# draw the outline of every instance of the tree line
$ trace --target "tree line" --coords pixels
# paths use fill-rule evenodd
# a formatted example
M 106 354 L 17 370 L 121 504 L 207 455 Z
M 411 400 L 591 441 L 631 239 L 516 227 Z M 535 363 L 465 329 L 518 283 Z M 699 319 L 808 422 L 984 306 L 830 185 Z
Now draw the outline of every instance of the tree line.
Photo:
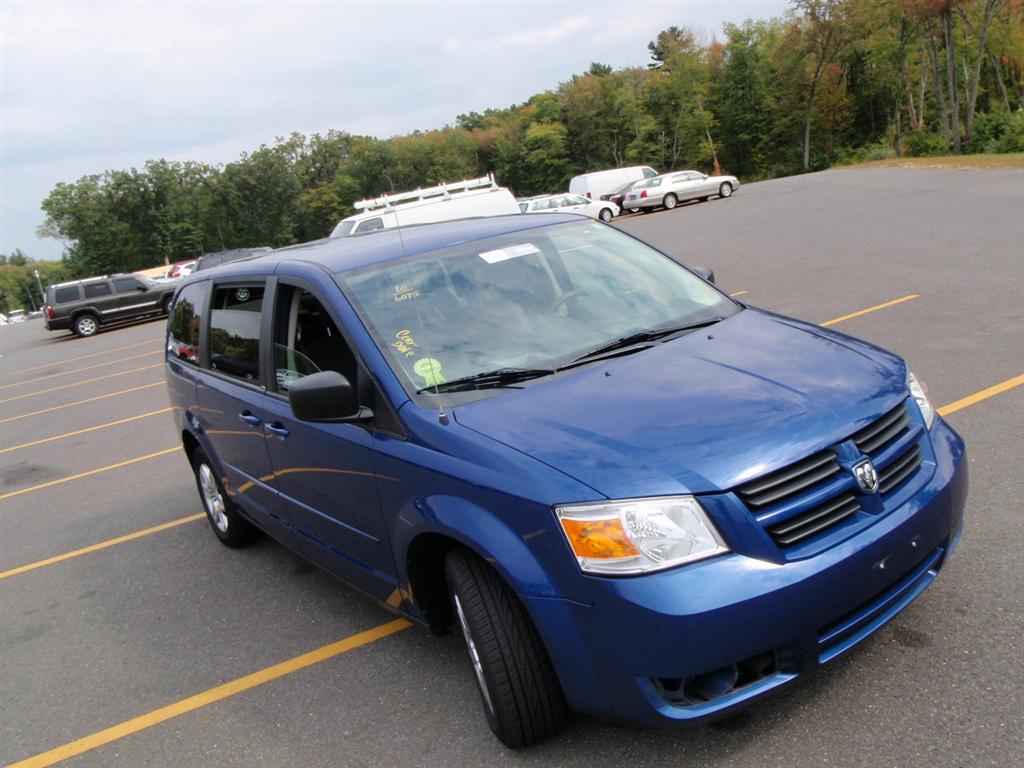
M 686 168 L 733 173 L 748 181 L 826 168 L 832 164 L 905 155 L 1024 151 L 1024 0 L 794 0 L 784 16 L 725 25 L 721 40 L 683 27 L 668 27 L 646 46 L 651 60 L 646 67 L 616 69 L 599 63 L 521 104 L 459 115 L 452 126 L 384 139 L 338 132 L 282 137 L 223 165 L 152 160 L 139 169 L 112 170 L 57 185 L 41 205 L 47 218 L 38 233 L 60 239 L 65 246 L 64 273 L 76 276 L 144 268 L 226 248 L 282 245 L 325 237 L 357 199 L 495 172 L 499 181 L 520 196 L 564 190 L 571 176 L 584 171 L 642 163 L 663 171 Z

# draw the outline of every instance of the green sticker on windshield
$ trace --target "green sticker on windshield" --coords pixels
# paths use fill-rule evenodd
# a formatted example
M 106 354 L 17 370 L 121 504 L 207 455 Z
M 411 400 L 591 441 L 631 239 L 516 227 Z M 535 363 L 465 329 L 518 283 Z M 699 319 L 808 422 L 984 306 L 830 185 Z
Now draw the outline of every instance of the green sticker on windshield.
M 432 358 L 423 358 L 417 360 L 413 367 L 414 372 L 419 376 L 423 378 L 427 387 L 438 385 L 446 381 L 442 374 L 442 368 L 440 362 Z

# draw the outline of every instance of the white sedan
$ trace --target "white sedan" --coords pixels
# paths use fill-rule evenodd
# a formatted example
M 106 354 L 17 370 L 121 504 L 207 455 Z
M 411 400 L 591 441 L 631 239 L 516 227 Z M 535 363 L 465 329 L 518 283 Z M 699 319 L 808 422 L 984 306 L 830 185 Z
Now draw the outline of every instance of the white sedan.
M 574 212 L 586 215 L 604 222 L 608 222 L 621 211 L 615 203 L 603 200 L 590 200 L 580 195 L 572 194 L 560 194 L 532 198 L 520 202 L 520 209 L 522 213 L 559 213 Z

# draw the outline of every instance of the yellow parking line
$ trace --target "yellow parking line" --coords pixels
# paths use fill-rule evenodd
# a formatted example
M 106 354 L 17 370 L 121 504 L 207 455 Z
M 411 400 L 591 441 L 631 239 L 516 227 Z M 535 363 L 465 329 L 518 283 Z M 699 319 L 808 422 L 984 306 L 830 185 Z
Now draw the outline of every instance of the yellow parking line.
M 909 294 L 899 298 L 877 305 L 855 312 L 829 320 L 820 324 L 823 327 L 827 327 L 883 309 L 903 303 L 920 297 L 918 294 Z
M 0 500 L 4 500 L 25 494 L 98 474 L 147 460 L 163 456 L 181 450 L 180 445 L 170 448 L 101 467 L 73 475 L 20 489 L 0 495 Z
M 0 449 L 0 454 L 20 449 L 26 448 L 107 428 L 116 426 L 152 416 L 165 413 L 174 409 L 167 407 L 134 416 L 57 435 L 32 441 L 27 443 L 22 444 Z
M 162 386 L 165 382 L 160 381 L 149 384 L 108 393 L 65 404 L 50 407 L 27 413 L 0 419 L 1 424 L 34 416 L 80 405 L 85 404 L 112 397 L 130 393 L 158 386 Z
M 141 371 L 162 367 L 163 363 L 156 364 L 127 370 L 90 379 L 40 390 L 0 400 L 0 404 L 6 403 L 39 395 L 109 379 L 131 374 Z
M 404 619 L 396 619 L 368 630 L 207 690 L 71 742 L 10 765 L 7 768 L 44 768 L 95 749 L 161 723 L 291 674 L 407 629 L 412 624 Z
M 1024 373 L 973 394 L 939 408 L 938 413 L 943 416 L 949 415 L 986 399 L 1024 384 Z
M 743 290 L 735 292 L 728 294 L 732 297 L 737 297 L 748 294 L 750 292 L 747 290 Z
M 58 555 L 17 567 L 0 573 L 1 580 L 27 572 L 121 544 L 205 518 L 205 513 L 198 513 L 145 529 L 111 539 Z
M 108 354 L 145 345 L 152 345 L 161 343 L 161 338 L 150 341 L 146 341 L 108 349 L 80 356 L 37 365 L 12 373 L 7 376 L 20 376 L 33 371 L 41 369 L 78 361 Z
M 102 363 L 91 365 L 84 367 L 38 377 L 0 386 L 0 389 L 7 389 L 13 387 L 21 386 L 53 378 L 67 376 L 94 369 L 118 364 L 123 362 L 161 353 L 160 348 L 155 350 Z

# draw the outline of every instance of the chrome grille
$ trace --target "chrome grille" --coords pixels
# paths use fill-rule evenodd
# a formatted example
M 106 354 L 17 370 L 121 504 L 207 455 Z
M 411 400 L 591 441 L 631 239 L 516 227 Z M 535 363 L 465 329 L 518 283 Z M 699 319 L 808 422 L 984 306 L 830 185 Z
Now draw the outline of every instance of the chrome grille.
M 814 454 L 802 460 L 743 485 L 737 489 L 737 493 L 750 509 L 757 509 L 775 503 L 804 492 L 820 482 L 838 473 L 840 468 L 836 460 L 836 454 L 828 449 Z
M 854 433 L 842 442 L 735 488 L 735 492 L 778 546 L 788 547 L 825 532 L 861 512 L 873 514 L 880 510 L 877 501 L 866 501 L 854 486 L 852 475 L 841 470 L 836 451 L 851 462 L 849 442 L 856 446 L 856 452 L 869 457 L 878 469 L 880 493 L 883 499 L 913 476 L 924 460 L 919 441 L 922 427 L 913 422 L 905 401 Z
M 851 438 L 861 452 L 869 456 L 877 454 L 909 431 L 911 420 L 905 402 L 901 404 L 870 424 L 855 433 Z
M 847 492 L 833 498 L 807 511 L 788 518 L 781 522 L 767 527 L 768 533 L 779 546 L 789 546 L 824 530 L 859 511 L 862 508 L 852 492 Z
M 922 454 L 919 444 L 913 444 L 906 451 L 885 467 L 879 471 L 879 491 L 883 496 L 893 490 L 910 477 L 920 466 L 922 462 Z

